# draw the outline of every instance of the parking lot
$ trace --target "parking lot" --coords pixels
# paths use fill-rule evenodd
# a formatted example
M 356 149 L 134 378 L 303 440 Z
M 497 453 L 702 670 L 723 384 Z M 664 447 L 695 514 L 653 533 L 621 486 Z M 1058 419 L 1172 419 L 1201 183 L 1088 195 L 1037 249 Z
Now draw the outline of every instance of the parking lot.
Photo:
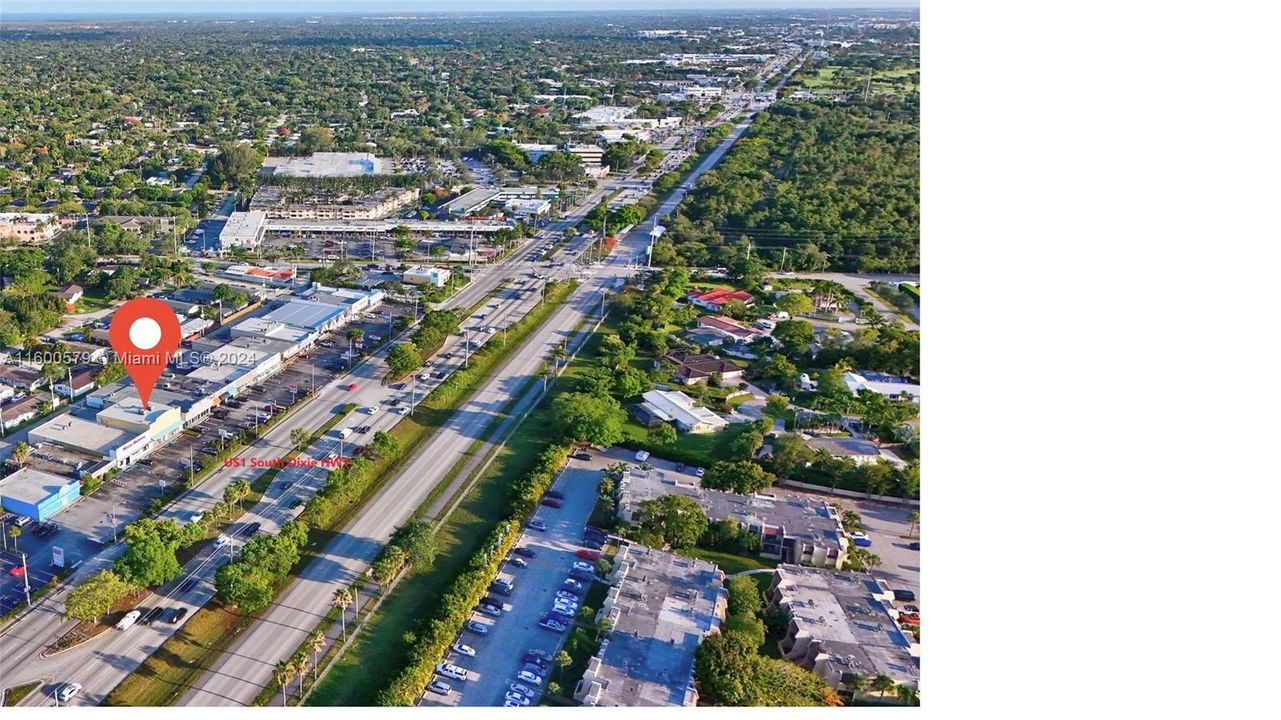
M 528 566 L 521 568 L 509 561 L 502 566 L 499 577 L 510 582 L 513 590 L 506 596 L 491 592 L 489 596 L 502 601 L 504 610 L 497 618 L 475 611 L 471 619 L 486 626 L 490 631 L 483 635 L 467 630 L 461 631 L 458 640 L 476 651 L 475 658 L 452 650 L 445 661 L 468 670 L 469 678 L 464 682 L 438 676 L 454 690 L 446 697 L 427 689 L 421 705 L 502 706 L 512 682 L 518 682 L 534 691 L 529 704 L 537 706 L 548 680 L 555 680 L 556 666 L 550 662 L 539 683 L 519 682 L 516 676 L 525 664 L 523 657 L 533 649 L 553 659 L 570 631 L 556 632 L 539 626 L 540 619 L 553 608 L 553 601 L 576 562 L 590 562 L 574 555 L 585 548 L 582 541 L 585 524 L 592 511 L 603 469 L 609 462 L 593 453 L 590 460 L 571 459 L 551 488 L 565 495 L 560 508 L 540 506 L 533 517 L 547 525 L 544 531 L 526 528 L 516 546 L 532 549 L 534 556 L 520 558 Z M 575 593 L 581 600 L 590 584 L 585 582 L 583 591 Z

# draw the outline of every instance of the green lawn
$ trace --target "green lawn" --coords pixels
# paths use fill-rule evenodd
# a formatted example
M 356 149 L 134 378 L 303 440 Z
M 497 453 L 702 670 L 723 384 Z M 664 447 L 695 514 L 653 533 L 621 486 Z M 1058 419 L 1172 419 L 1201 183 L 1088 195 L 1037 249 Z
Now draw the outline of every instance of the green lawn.
M 769 569 L 776 567 L 777 561 L 762 557 L 747 557 L 714 550 L 699 548 L 688 548 L 678 551 L 680 554 L 713 562 L 727 575 L 732 575 L 746 570 Z M 769 574 L 761 573 L 755 577 L 770 578 Z
M 41 682 L 37 681 L 15 686 L 4 690 L 3 706 L 7 707 L 16 706 L 32 692 L 40 686 Z
M 707 467 L 719 460 L 733 460 L 730 450 L 733 440 L 751 427 L 749 423 L 733 423 L 718 433 L 700 434 L 678 433 L 677 441 L 670 446 L 656 447 L 651 446 L 647 439 L 648 429 L 630 417 L 623 429 L 625 438 L 621 444 L 629 447 L 649 449 L 654 455 L 697 466 Z

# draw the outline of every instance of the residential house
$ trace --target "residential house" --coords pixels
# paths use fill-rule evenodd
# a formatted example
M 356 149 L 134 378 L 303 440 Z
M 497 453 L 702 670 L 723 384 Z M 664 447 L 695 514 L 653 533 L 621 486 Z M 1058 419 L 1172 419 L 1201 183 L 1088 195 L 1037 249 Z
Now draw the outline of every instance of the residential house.
M 643 401 L 636 410 L 644 419 L 649 418 L 664 422 L 672 422 L 680 431 L 697 434 L 709 433 L 718 431 L 727 425 L 728 421 L 707 408 L 696 406 L 692 398 L 679 391 L 650 390 L 643 395 Z
M 712 354 L 698 353 L 670 352 L 661 357 L 675 366 L 673 373 L 673 380 L 687 386 L 706 382 L 713 377 L 719 382 L 741 378 L 744 370 L 734 363 L 719 358 Z
M 80 286 L 75 284 L 71 284 L 59 290 L 55 293 L 56 297 L 63 301 L 68 311 L 73 310 L 75 305 L 84 296 L 84 289 Z
M 743 290 L 715 289 L 706 291 L 691 290 L 686 296 L 689 302 L 697 307 L 717 313 L 721 312 L 726 304 L 732 301 L 740 302 L 744 305 L 750 307 L 755 303 L 754 298 L 751 293 Z

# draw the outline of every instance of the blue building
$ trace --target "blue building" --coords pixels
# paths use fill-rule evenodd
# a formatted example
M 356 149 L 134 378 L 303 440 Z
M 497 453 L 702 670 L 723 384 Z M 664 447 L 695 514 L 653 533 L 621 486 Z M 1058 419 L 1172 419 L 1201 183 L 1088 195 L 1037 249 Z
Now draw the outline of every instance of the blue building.
M 30 468 L 23 468 L 8 476 L 0 479 L 0 505 L 6 511 L 30 517 L 36 521 L 43 521 L 58 513 L 79 498 L 81 485 L 79 480 L 62 477 Z

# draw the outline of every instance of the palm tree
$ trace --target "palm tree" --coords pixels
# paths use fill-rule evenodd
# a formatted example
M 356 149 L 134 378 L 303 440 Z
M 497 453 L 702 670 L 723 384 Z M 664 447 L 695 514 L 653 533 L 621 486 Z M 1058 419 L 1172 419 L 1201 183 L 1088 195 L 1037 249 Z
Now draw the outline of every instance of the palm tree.
M 324 647 L 326 640 L 324 633 L 318 630 L 313 630 L 308 637 L 308 643 L 312 653 L 313 683 L 317 680 L 316 675 L 318 671 L 318 654 Z
M 12 457 L 19 466 L 25 466 L 29 458 L 31 451 L 29 444 L 25 442 L 18 442 L 14 447 Z
M 345 611 L 348 606 L 352 604 L 353 600 L 352 594 L 348 588 L 343 587 L 334 591 L 332 605 L 340 609 L 340 618 L 342 625 L 342 630 L 344 639 L 346 638 L 345 623 Z
M 7 531 L 9 536 L 13 539 L 14 546 L 14 550 L 18 551 L 18 539 L 22 533 L 22 529 L 15 525 L 10 525 Z
M 227 486 L 224 492 L 223 500 L 229 506 L 238 506 L 248 495 L 251 490 L 248 482 L 242 479 L 234 482 Z
M 919 704 L 919 697 L 916 689 L 908 685 L 897 685 L 896 692 L 901 702 L 905 705 L 915 705 Z
M 291 662 L 298 684 L 298 691 L 300 696 L 303 690 L 303 684 L 307 670 L 310 669 L 310 664 L 304 652 L 301 652 L 291 660 Z
M 554 658 L 557 668 L 556 674 L 558 681 L 562 677 L 564 668 L 570 666 L 573 662 L 573 660 L 569 653 L 562 649 L 558 652 Z
M 855 699 L 861 694 L 867 691 L 868 687 L 868 679 L 864 676 L 854 673 L 844 682 L 845 686 L 851 693 L 851 697 Z
M 920 519 L 919 511 L 912 511 L 907 517 L 907 519 L 911 525 L 908 535 L 909 538 L 914 536 L 918 524 Z
M 292 671 L 291 660 L 281 659 L 277 664 L 274 671 L 276 680 L 280 686 L 282 694 L 282 707 L 286 706 L 287 702 L 287 683 Z
M 887 692 L 894 689 L 897 684 L 888 675 L 880 674 L 873 679 L 871 683 L 871 688 L 879 693 L 880 697 L 884 697 Z

